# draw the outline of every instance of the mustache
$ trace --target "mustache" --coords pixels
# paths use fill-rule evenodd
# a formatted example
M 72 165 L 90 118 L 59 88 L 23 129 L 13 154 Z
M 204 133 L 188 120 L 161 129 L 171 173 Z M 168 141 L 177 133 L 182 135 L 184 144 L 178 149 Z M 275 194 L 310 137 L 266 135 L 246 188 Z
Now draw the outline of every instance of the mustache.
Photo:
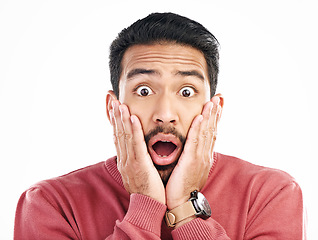
M 177 130 L 175 127 L 170 127 L 158 126 L 148 132 L 145 136 L 145 141 L 148 146 L 148 143 L 151 138 L 159 133 L 167 134 L 171 134 L 178 138 L 182 144 L 183 146 L 186 140 L 186 137 L 184 136 L 179 132 Z

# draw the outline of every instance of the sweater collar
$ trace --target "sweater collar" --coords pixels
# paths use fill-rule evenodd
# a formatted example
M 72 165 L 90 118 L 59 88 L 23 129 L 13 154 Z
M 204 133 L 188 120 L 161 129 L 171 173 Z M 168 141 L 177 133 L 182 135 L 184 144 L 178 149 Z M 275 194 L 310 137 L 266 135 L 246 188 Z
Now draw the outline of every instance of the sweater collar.
M 110 159 L 106 160 L 105 165 L 106 168 L 112 177 L 117 183 L 123 187 L 124 187 L 121 174 L 120 173 L 117 168 L 117 156 L 113 156 L 115 157 L 109 158 Z

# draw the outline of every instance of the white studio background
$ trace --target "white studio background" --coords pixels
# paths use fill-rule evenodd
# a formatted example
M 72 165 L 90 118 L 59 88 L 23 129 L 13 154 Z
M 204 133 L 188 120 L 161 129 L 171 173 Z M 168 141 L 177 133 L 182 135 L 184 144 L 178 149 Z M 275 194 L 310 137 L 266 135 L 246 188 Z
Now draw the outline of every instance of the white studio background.
M 234 155 L 256 164 L 282 169 L 293 175 L 302 186 L 308 211 L 309 239 L 318 239 L 317 176 L 317 109 L 318 99 L 316 95 L 318 76 L 317 72 L 318 40 L 317 32 L 318 8 L 314 1 L 304 0 L 220 1 L 111 1 L 46 1 L 0 0 L 0 152 L 1 168 L 0 239 L 12 239 L 15 208 L 20 194 L 35 182 L 60 175 L 82 167 L 102 161 L 115 154 L 112 139 L 112 131 L 105 113 L 105 96 L 109 88 L 108 51 L 110 43 L 121 29 L 152 12 L 172 11 L 199 21 L 215 34 L 221 44 L 220 74 L 218 91 L 225 96 L 225 107 L 220 125 L 216 150 L 225 154 Z

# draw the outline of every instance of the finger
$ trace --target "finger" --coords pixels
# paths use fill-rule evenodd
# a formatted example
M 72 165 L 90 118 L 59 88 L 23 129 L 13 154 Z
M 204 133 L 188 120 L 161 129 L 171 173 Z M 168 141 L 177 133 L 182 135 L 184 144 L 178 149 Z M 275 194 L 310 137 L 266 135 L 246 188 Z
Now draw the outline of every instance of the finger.
M 142 128 L 140 121 L 136 115 L 131 115 L 130 119 L 132 128 L 132 142 L 131 147 L 133 147 L 136 161 L 144 159 L 149 156 L 148 154 L 147 147 L 145 143 L 144 136 Z
M 220 115 L 221 108 L 219 105 L 217 108 L 217 111 L 214 117 L 214 122 L 213 131 L 211 131 L 212 133 L 211 140 L 212 142 L 210 144 L 210 151 L 209 151 L 211 155 L 211 157 L 214 149 L 214 148 L 217 138 L 217 128 L 218 122 Z
M 116 153 L 118 154 L 119 152 L 121 164 L 125 164 L 127 155 L 126 153 L 125 134 L 124 129 L 121 118 L 121 114 L 119 110 L 119 102 L 115 100 L 115 101 L 112 102 L 113 106 L 113 111 L 115 126 L 116 127 L 115 134 L 116 137 L 119 150 L 120 151 Z
M 124 131 L 124 135 L 126 147 L 127 160 L 129 159 L 133 159 L 135 158 L 134 153 L 134 149 L 132 141 L 133 136 L 132 127 L 131 123 L 129 110 L 127 106 L 123 104 L 119 106 L 119 108 L 121 115 L 121 120 L 123 125 Z
M 203 120 L 200 126 L 199 135 L 199 142 L 198 146 L 197 153 L 202 159 L 203 157 L 202 161 L 209 161 L 209 153 L 205 152 L 207 151 L 211 148 L 206 149 L 207 144 L 209 144 L 209 138 L 211 137 L 209 126 L 211 122 L 211 114 L 213 107 L 213 103 L 209 101 L 209 102 L 206 103 L 202 111 Z
M 121 166 L 120 150 L 118 143 L 118 142 L 116 134 L 116 124 L 115 122 L 113 110 L 110 110 L 109 112 L 111 124 L 113 129 L 113 141 L 115 145 L 117 156 L 117 164 L 119 171 L 121 171 L 121 167 L 120 164 Z
M 220 103 L 220 99 L 217 97 L 213 97 L 215 98 L 212 98 L 213 105 L 213 109 L 212 109 L 210 118 L 209 125 L 208 129 L 209 135 L 208 141 L 206 147 L 207 145 L 207 150 L 212 158 L 212 154 L 217 137 L 217 127 L 220 116 L 221 107 L 219 103 Z

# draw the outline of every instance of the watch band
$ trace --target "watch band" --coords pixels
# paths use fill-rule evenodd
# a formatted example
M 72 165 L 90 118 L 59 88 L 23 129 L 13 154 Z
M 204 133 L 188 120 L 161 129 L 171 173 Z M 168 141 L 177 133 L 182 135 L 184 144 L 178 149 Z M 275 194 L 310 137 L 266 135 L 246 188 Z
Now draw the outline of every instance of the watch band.
M 171 210 L 166 212 L 165 216 L 166 222 L 169 227 L 173 227 L 179 222 L 191 216 L 194 216 L 196 213 L 196 211 L 193 205 L 192 201 L 187 201 L 187 202 Z

